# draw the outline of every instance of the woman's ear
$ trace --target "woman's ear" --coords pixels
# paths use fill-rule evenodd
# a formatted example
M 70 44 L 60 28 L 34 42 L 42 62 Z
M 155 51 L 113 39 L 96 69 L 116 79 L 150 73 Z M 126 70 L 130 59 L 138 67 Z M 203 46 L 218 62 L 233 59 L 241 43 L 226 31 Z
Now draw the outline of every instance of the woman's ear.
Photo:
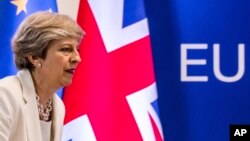
M 32 55 L 28 55 L 27 57 L 32 64 L 37 68 L 41 68 L 41 62 L 39 57 L 37 56 Z

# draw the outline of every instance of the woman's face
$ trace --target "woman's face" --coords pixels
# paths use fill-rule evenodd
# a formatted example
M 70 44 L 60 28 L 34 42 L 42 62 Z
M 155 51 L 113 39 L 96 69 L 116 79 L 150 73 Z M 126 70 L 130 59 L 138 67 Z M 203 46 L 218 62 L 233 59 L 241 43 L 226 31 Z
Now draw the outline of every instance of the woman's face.
M 56 83 L 56 85 L 65 86 L 71 84 L 73 75 L 78 64 L 81 60 L 78 50 L 78 42 L 76 39 L 72 38 L 68 38 L 64 39 L 52 42 L 48 48 L 46 58 L 42 60 L 41 65 L 42 63 L 42 66 L 40 70 L 41 76 L 44 76 L 51 84 Z

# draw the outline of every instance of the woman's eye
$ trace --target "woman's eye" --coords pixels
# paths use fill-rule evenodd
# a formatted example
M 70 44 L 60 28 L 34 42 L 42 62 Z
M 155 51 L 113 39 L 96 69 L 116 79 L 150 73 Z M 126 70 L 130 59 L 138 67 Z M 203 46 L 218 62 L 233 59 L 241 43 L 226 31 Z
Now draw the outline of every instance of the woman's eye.
M 59 50 L 62 50 L 60 51 L 66 52 L 70 52 L 72 50 L 69 48 L 63 48 Z

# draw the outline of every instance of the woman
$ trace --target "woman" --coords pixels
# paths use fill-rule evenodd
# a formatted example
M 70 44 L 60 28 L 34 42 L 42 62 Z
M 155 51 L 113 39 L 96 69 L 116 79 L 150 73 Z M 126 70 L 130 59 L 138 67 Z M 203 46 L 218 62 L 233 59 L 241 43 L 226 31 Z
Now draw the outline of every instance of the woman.
M 84 33 L 78 24 L 68 16 L 55 13 L 45 12 L 38 12 L 27 17 L 19 27 L 12 40 L 12 45 L 14 52 L 16 65 L 19 70 L 16 76 L 10 76 L 0 80 L 0 141 L 60 141 L 62 131 L 65 109 L 62 102 L 55 92 L 61 87 L 71 84 L 73 75 L 78 64 L 81 60 L 78 51 L 78 46 Z

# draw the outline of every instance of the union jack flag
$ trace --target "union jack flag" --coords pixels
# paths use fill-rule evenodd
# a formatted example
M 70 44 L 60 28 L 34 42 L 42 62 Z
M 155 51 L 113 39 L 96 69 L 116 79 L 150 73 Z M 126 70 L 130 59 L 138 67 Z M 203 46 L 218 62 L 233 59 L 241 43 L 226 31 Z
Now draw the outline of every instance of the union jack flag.
M 86 32 L 86 34 L 80 47 L 80 53 L 82 60 L 75 74 L 73 82 L 70 86 L 65 88 L 63 98 L 66 108 L 65 126 L 63 132 L 63 141 L 133 141 L 162 141 L 163 137 L 162 128 L 158 114 L 157 101 L 157 92 L 152 59 L 149 32 L 147 23 L 147 19 L 145 15 L 143 0 L 107 0 L 103 1 L 97 0 L 81 0 L 78 16 L 78 22 Z

